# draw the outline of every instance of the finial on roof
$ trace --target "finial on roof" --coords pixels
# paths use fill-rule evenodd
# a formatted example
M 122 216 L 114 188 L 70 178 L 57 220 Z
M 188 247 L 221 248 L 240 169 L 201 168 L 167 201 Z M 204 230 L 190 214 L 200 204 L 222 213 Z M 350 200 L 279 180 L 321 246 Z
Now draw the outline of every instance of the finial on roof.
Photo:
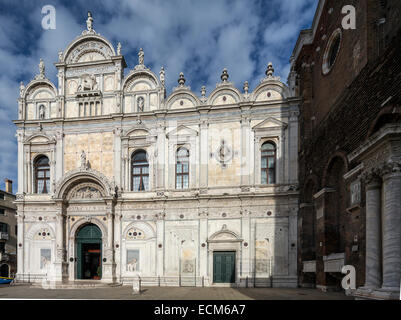
M 267 77 L 273 77 L 274 73 L 275 70 L 274 70 L 272 62 L 269 62 L 267 67 L 266 74 Z
M 249 89 L 249 85 L 248 81 L 245 81 L 244 84 L 243 88 L 245 95 L 248 95 Z
M 117 47 L 117 54 L 118 56 L 121 55 L 121 49 L 122 47 L 120 42 L 118 42 Z
M 182 71 L 179 76 L 178 82 L 181 87 L 183 87 L 185 84 L 186 80 Z
M 229 76 L 228 72 L 226 68 L 224 68 L 222 73 L 221 78 L 222 82 L 227 82 L 229 77 Z
M 160 80 L 163 86 L 165 86 L 165 70 L 163 66 L 162 65 L 160 72 L 159 71 L 160 79 Z
M 205 99 L 206 93 L 206 86 L 202 86 L 201 89 L 201 93 L 202 99 Z

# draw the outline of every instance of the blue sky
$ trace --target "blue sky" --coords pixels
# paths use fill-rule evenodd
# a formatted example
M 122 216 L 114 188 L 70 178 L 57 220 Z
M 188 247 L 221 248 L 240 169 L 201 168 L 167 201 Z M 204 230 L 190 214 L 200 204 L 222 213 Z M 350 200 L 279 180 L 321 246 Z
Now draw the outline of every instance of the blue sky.
M 70 1 L 0 0 L 0 136 L 0 188 L 4 190 L 4 177 L 14 180 L 14 193 L 17 185 L 17 145 L 15 135 L 15 127 L 12 120 L 17 118 L 19 82 L 23 81 L 25 85 L 37 74 L 39 58 L 43 58 L 46 65 L 46 76 L 57 85 L 56 70 L 53 64 L 58 59 L 57 52 L 63 49 L 86 28 L 87 10 L 91 11 L 94 18 L 94 29 L 112 42 L 115 47 L 119 41 L 128 66 L 126 73 L 137 64 L 137 51 L 142 46 L 145 52 L 145 64 L 158 74 L 161 66 L 165 66 L 168 95 L 177 83 L 179 72 L 184 72 L 188 84 L 198 96 L 202 85 L 206 85 L 209 94 L 220 79 L 222 69 L 227 68 L 232 82 L 242 91 L 243 81 L 249 81 L 252 90 L 263 76 L 268 62 L 273 61 L 276 72 L 285 83 L 289 70 L 289 59 L 300 30 L 310 28 L 318 0 L 140 0 Z M 49 4 L 56 8 L 56 30 L 45 30 L 41 28 L 42 7 Z

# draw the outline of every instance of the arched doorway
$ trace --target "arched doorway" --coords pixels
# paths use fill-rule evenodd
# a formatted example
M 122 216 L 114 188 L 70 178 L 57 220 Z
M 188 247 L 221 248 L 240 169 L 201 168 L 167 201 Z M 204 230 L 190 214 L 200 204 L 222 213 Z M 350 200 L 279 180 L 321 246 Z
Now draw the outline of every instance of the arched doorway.
M 78 230 L 76 238 L 77 258 L 77 279 L 87 279 L 100 280 L 102 276 L 102 233 L 98 226 L 91 224 L 86 224 Z
M 9 266 L 7 264 L 3 264 L 2 266 L 1 264 L 0 271 L 0 276 L 3 277 L 9 277 Z

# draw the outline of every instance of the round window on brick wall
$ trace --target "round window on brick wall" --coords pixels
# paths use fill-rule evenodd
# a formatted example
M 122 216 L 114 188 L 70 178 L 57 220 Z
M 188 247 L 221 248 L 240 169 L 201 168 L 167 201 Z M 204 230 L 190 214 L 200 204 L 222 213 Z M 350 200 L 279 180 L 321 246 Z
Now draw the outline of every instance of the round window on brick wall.
M 322 71 L 324 75 L 326 75 L 330 72 L 334 65 L 338 57 L 339 52 L 341 47 L 342 33 L 340 27 L 333 32 L 333 33 L 329 39 L 324 53 L 323 60 Z

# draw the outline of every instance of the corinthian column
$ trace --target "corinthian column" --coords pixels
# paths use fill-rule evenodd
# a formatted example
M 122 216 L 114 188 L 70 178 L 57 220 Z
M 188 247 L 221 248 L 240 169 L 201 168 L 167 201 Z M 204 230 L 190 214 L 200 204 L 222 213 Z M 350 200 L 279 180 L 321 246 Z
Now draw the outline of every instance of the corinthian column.
M 381 274 L 381 182 L 377 176 L 369 175 L 367 180 L 366 191 L 366 274 L 365 287 L 375 289 L 380 287 L 382 279 Z
M 401 276 L 401 167 L 396 163 L 392 162 L 386 166 L 387 174 L 383 177 L 384 185 L 384 202 L 383 225 L 383 281 L 382 290 L 399 292 Z

